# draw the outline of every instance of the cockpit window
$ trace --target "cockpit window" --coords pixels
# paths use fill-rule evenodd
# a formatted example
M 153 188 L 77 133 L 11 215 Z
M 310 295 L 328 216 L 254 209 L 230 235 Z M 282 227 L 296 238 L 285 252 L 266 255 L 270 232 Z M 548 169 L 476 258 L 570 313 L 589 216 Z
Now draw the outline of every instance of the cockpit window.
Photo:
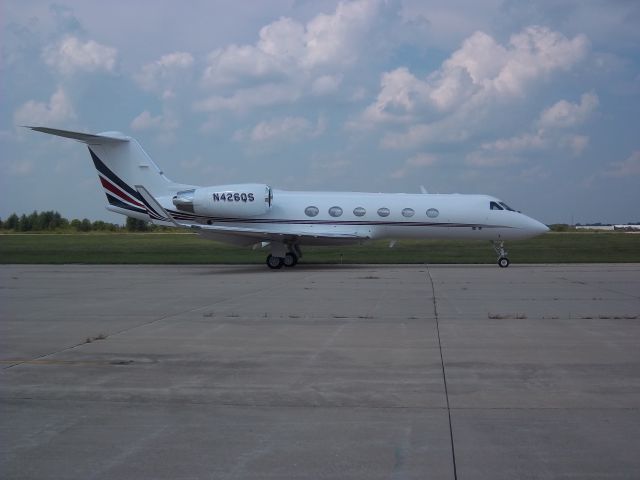
M 491 201 L 490 204 L 490 209 L 493 210 L 504 210 L 502 206 L 500 206 L 497 202 L 493 201 Z
M 503 206 L 506 210 L 511 211 L 516 211 L 510 207 L 504 202 L 501 201 L 499 202 L 501 206 Z

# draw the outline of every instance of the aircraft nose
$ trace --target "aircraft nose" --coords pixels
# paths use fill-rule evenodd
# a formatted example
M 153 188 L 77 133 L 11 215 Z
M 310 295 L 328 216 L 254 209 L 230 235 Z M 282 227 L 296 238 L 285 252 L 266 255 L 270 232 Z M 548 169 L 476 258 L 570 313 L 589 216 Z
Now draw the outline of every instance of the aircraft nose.
M 530 217 L 526 217 L 528 218 L 528 222 L 527 228 L 531 233 L 535 235 L 539 235 L 545 233 L 549 231 L 549 228 L 544 224 Z

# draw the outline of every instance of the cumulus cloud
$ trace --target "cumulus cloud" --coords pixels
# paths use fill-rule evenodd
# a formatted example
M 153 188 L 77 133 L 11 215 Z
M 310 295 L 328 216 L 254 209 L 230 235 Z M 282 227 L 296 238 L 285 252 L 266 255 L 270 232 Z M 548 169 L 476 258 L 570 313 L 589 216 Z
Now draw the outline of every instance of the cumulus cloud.
M 317 68 L 339 68 L 353 64 L 361 53 L 363 45 L 380 9 L 380 2 L 376 0 L 360 0 L 351 2 L 339 2 L 334 13 L 317 15 L 305 25 L 290 18 L 282 18 L 260 29 L 258 41 L 253 45 L 231 45 L 210 53 L 208 65 L 204 72 L 203 81 L 206 85 L 213 86 L 242 83 L 248 78 L 270 80 L 277 76 L 288 77 L 297 76 Z
M 548 141 L 543 136 L 541 131 L 534 134 L 527 133 L 517 136 L 505 139 L 500 139 L 493 142 L 489 142 L 482 144 L 482 149 L 486 151 L 503 152 L 514 152 L 514 153 L 546 148 L 548 145 Z
M 598 96 L 591 91 L 590 93 L 584 93 L 581 97 L 580 103 L 571 103 L 565 100 L 561 100 L 542 112 L 538 123 L 543 128 L 563 128 L 575 126 L 584 122 L 598 106 L 599 102 Z
M 427 143 L 458 143 L 468 140 L 473 126 L 468 124 L 472 122 L 480 123 L 480 117 L 473 119 L 467 119 L 461 114 L 428 124 L 424 123 L 420 123 L 409 126 L 405 131 L 397 133 L 390 132 L 385 134 L 380 142 L 383 147 L 393 149 L 408 149 L 415 148 Z
M 163 98 L 167 99 L 174 96 L 174 90 L 178 84 L 185 79 L 194 63 L 194 58 L 189 52 L 174 52 L 165 55 L 156 61 L 145 65 L 141 69 L 133 78 L 143 90 L 159 93 Z
M 572 103 L 566 100 L 561 100 L 541 112 L 538 119 L 535 123 L 535 132 L 527 132 L 511 137 L 483 143 L 479 150 L 471 153 L 467 158 L 468 162 L 477 165 L 498 165 L 501 161 L 495 159 L 501 156 L 516 156 L 521 154 L 544 150 L 551 148 L 568 148 L 574 156 L 580 156 L 589 145 L 589 136 L 578 134 L 560 134 L 559 130 L 577 126 L 583 123 L 598 106 L 598 96 L 592 92 L 582 94 L 580 103 Z M 514 163 L 512 158 L 508 163 Z
M 517 155 L 510 153 L 505 153 L 497 154 L 480 150 L 469 153 L 465 158 L 465 163 L 470 166 L 481 168 L 489 168 L 502 167 L 515 164 L 522 162 L 522 158 Z
M 421 168 L 433 166 L 437 163 L 438 159 L 436 156 L 428 153 L 420 153 L 406 160 L 403 166 L 399 169 L 391 173 L 391 178 L 399 179 L 404 178 L 408 175 L 412 173 L 413 170 Z
M 138 131 L 147 130 L 152 130 L 169 131 L 177 129 L 179 125 L 179 122 L 172 115 L 167 113 L 154 116 L 149 112 L 145 110 L 132 120 L 131 124 L 131 128 Z
M 277 58 L 265 52 L 254 46 L 247 45 L 243 46 L 232 45 L 222 49 L 218 49 L 209 55 L 209 61 L 204 73 L 203 82 L 206 86 L 216 87 L 246 82 L 246 78 L 253 79 L 270 80 L 284 76 L 287 68 L 285 59 Z
M 286 62 L 296 62 L 304 55 L 305 47 L 304 43 L 305 29 L 304 25 L 290 18 L 280 18 L 280 19 L 265 26 L 260 30 L 259 39 L 256 45 L 256 49 L 274 59 L 279 59 Z
M 588 146 L 590 140 L 588 136 L 584 135 L 570 135 L 564 138 L 564 145 L 568 146 L 575 157 L 581 155 Z
M 58 125 L 76 118 L 76 114 L 70 99 L 63 89 L 60 86 L 52 95 L 48 102 L 38 102 L 34 100 L 30 100 L 18 108 L 14 114 L 14 123 L 18 125 Z
M 367 41 L 367 34 L 374 23 L 380 8 L 380 2 L 373 0 L 359 0 L 359 1 L 339 3 L 333 15 L 322 14 L 315 17 L 307 24 L 304 38 L 305 50 L 301 62 L 305 67 L 314 67 L 324 65 L 344 66 L 354 63 L 362 49 L 362 45 Z
M 242 141 L 249 140 L 254 143 L 271 142 L 294 142 L 320 135 L 324 132 L 325 126 L 323 118 L 319 118 L 315 125 L 307 119 L 303 117 L 284 117 L 261 122 L 254 126 L 250 132 L 244 131 L 237 131 L 233 138 L 238 141 Z
M 534 133 L 525 133 L 515 136 L 484 143 L 477 149 L 469 153 L 465 160 L 467 164 L 482 167 L 493 167 L 523 162 L 523 156 L 553 149 L 568 150 L 574 156 L 580 156 L 589 145 L 589 136 L 577 134 L 571 135 L 558 135 L 553 131 L 540 129 Z
M 315 79 L 312 84 L 311 88 L 312 94 L 319 96 L 326 95 L 334 93 L 338 90 L 343 78 L 343 75 L 324 75 Z
M 305 24 L 290 18 L 281 18 L 263 27 L 256 42 L 249 45 L 230 45 L 216 50 L 209 55 L 202 79 L 202 84 L 205 88 L 216 89 L 216 94 L 209 98 L 196 102 L 196 109 L 206 111 L 226 109 L 238 110 L 296 101 L 303 95 L 323 96 L 338 93 L 346 72 L 370 57 L 362 56 L 365 50 L 373 56 L 373 40 L 378 22 L 394 22 L 381 14 L 385 4 L 379 0 L 358 0 L 349 2 L 339 2 L 334 12 L 315 16 Z M 256 98 L 264 93 L 264 89 L 280 89 L 276 96 L 266 100 Z
M 91 40 L 84 42 L 73 36 L 69 36 L 61 40 L 58 44 L 50 46 L 44 49 L 43 56 L 45 63 L 61 73 L 66 75 L 70 75 L 79 72 L 113 71 L 116 63 L 117 55 L 117 51 L 115 48 L 103 45 Z
M 498 92 L 521 94 L 530 81 L 543 77 L 556 70 L 568 70 L 576 63 L 584 58 L 588 47 L 588 41 L 585 35 L 579 35 L 569 40 L 563 35 L 547 28 L 534 26 L 527 28 L 522 32 L 511 37 L 510 43 L 505 62 L 496 77 L 489 79 Z
M 520 101 L 533 86 L 538 85 L 555 72 L 568 70 L 584 58 L 588 49 L 588 40 L 582 34 L 570 39 L 545 27 L 531 26 L 512 36 L 508 44 L 502 45 L 486 33 L 476 32 L 464 41 L 461 47 L 442 63 L 439 69 L 422 79 L 403 67 L 384 73 L 381 79 L 380 90 L 375 101 L 354 121 L 348 125 L 353 128 L 373 128 L 381 125 L 395 123 L 409 125 L 404 132 L 390 132 L 382 139 L 382 145 L 391 148 L 412 148 L 433 141 L 459 141 L 467 139 L 469 132 L 483 124 L 479 120 L 492 106 L 514 101 Z M 587 95 L 583 109 L 587 111 L 593 107 L 593 97 Z
M 374 124 L 392 122 L 408 122 L 414 118 L 413 113 L 419 105 L 428 104 L 429 90 L 428 85 L 417 78 L 405 67 L 400 67 L 390 72 L 386 72 L 382 75 L 381 88 L 376 101 L 366 109 L 356 124 L 350 124 L 351 127 L 358 127 L 363 119 L 365 127 Z
M 609 164 L 609 169 L 604 174 L 605 176 L 614 177 L 619 177 L 640 176 L 640 150 L 636 150 L 625 160 L 620 162 L 613 162 Z
M 550 145 L 550 140 L 545 136 L 543 131 L 539 131 L 535 133 L 526 133 L 516 136 L 483 143 L 480 148 L 468 154 L 465 159 L 466 164 L 477 167 L 495 167 L 518 163 L 522 161 L 521 155 L 535 151 L 546 150 Z
M 280 84 L 266 84 L 251 88 L 239 89 L 231 95 L 227 96 L 219 95 L 215 95 L 195 103 L 194 108 L 198 111 L 203 111 L 207 112 L 223 110 L 227 110 L 237 112 L 244 112 L 250 109 L 258 107 L 265 107 L 279 104 L 295 102 L 302 94 L 301 90 L 297 87 Z

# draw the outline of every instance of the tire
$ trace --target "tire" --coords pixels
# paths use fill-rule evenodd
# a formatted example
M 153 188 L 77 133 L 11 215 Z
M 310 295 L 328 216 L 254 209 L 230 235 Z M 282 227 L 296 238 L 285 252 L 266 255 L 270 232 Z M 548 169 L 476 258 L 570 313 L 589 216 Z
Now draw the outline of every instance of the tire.
M 498 260 L 498 265 L 502 268 L 507 268 L 510 264 L 510 262 L 508 258 L 506 257 L 500 257 Z
M 298 262 L 298 256 L 291 252 L 289 252 L 285 255 L 283 263 L 285 267 L 295 267 Z
M 268 255 L 266 262 L 267 266 L 272 269 L 281 269 L 284 263 L 284 259 L 280 257 L 276 257 L 272 255 Z

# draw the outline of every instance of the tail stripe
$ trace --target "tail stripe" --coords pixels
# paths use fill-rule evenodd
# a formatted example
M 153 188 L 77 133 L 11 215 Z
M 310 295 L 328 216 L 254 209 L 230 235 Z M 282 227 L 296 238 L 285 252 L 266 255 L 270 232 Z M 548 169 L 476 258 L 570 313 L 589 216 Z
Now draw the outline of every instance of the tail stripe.
M 142 200 L 138 192 L 137 193 L 134 189 L 124 182 L 105 165 L 92 150 L 93 149 L 89 148 L 90 153 L 96 169 L 98 170 L 98 172 L 108 179 L 131 197 L 135 198 L 139 202 Z
M 142 208 L 135 207 L 130 204 L 124 202 L 120 199 L 111 195 L 107 192 L 106 194 L 109 204 L 123 209 L 135 212 L 149 215 L 152 219 L 166 221 L 170 221 L 165 217 L 160 215 L 154 210 L 144 201 L 145 205 L 141 205 Z
M 129 203 L 137 206 L 143 208 L 144 206 L 143 204 L 132 198 L 123 192 L 110 182 L 101 175 L 99 175 L 100 182 L 105 189 Z
M 106 195 L 108 200 L 109 204 L 123 209 L 132 211 L 134 212 L 146 214 L 148 212 L 141 208 L 134 207 L 107 193 Z
M 114 206 L 132 211 L 149 215 L 151 218 L 163 220 L 164 218 L 152 209 L 146 203 L 140 194 L 121 179 L 101 161 L 99 157 L 89 148 L 90 153 L 96 169 L 98 170 L 100 181 L 105 191 L 109 204 Z

